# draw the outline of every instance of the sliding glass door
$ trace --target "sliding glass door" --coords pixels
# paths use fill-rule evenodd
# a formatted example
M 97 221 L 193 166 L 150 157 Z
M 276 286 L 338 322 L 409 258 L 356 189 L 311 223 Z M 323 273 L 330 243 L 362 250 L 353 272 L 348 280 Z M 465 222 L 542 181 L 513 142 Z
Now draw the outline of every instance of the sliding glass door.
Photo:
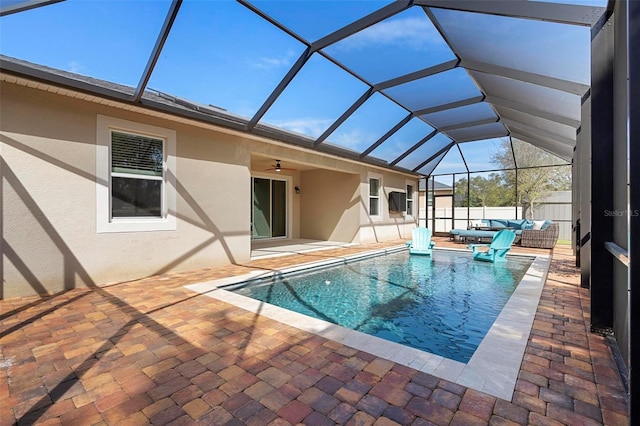
M 287 237 L 287 206 L 286 181 L 254 177 L 252 180 L 252 234 L 254 239 L 281 237 Z

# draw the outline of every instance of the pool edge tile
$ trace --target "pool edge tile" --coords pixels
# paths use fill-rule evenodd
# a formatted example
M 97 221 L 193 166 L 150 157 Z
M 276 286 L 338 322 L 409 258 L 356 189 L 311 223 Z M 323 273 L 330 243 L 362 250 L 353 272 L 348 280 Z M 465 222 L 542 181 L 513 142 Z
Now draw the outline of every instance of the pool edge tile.
M 480 344 L 467 364 L 457 383 L 465 386 L 478 381 L 482 381 L 481 391 L 500 398 L 511 400 L 534 320 L 551 261 L 549 257 L 536 256 L 523 278 L 485 337 Z

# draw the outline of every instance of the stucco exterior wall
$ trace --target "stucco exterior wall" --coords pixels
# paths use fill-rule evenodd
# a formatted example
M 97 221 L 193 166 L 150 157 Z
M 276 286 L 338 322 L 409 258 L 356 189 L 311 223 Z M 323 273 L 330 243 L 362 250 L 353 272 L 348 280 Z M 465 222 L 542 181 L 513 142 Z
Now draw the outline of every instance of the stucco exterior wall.
M 301 237 L 312 239 L 352 242 L 356 242 L 358 232 L 360 225 L 359 213 L 362 207 L 362 200 L 360 192 L 360 175 L 343 173 L 330 170 L 311 170 L 302 173 L 300 198 L 302 207 L 300 224 L 301 228 Z
M 51 294 L 77 287 L 101 285 L 155 275 L 250 260 L 251 247 L 251 176 L 270 174 L 261 170 L 252 170 L 251 161 L 253 155 L 293 159 L 318 169 L 281 174 L 288 178 L 291 222 L 288 233 L 290 238 L 312 238 L 359 242 L 378 241 L 410 235 L 413 225 L 390 216 L 386 207 L 388 190 L 404 190 L 408 175 L 377 169 L 384 177 L 383 217 L 372 234 L 366 211 L 367 174 L 376 168 L 270 141 L 265 141 L 210 126 L 200 126 L 86 101 L 2 81 L 0 105 L 1 200 L 2 260 L 0 297 L 7 298 L 36 294 Z M 127 232 L 97 232 L 96 182 L 97 122 L 98 115 L 166 128 L 176 132 L 176 229 L 167 231 Z M 301 187 L 300 195 L 293 192 L 293 186 Z
M 3 282 L 2 297 L 6 298 L 35 293 L 53 293 L 80 286 L 99 285 L 168 272 L 248 260 L 250 252 L 249 228 L 250 212 L 247 207 L 250 196 L 249 154 L 246 144 L 229 136 L 86 103 L 38 91 L 5 84 L 2 88 L 2 150 Z M 177 229 L 173 231 L 96 233 L 96 114 L 101 114 L 175 129 L 177 133 Z
M 413 182 L 414 188 L 414 209 L 416 212 L 413 216 L 409 216 L 404 212 L 393 212 L 389 210 L 389 193 L 393 191 L 405 192 L 407 181 L 404 176 L 392 173 L 378 172 L 372 173 L 363 173 L 360 188 L 360 192 L 364 201 L 363 207 L 360 211 L 361 221 L 361 225 L 359 233 L 359 242 L 363 243 L 370 242 L 384 241 L 396 239 L 411 239 L 411 230 L 417 226 L 418 183 L 417 180 Z M 375 177 L 376 175 L 381 178 L 382 189 L 380 197 L 380 202 L 381 216 L 372 218 L 368 213 L 369 177 Z

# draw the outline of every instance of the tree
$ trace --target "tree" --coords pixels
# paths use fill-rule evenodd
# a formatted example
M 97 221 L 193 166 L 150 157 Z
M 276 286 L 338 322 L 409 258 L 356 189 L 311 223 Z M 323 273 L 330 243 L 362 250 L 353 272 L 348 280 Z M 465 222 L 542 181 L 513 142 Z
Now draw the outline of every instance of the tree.
M 522 206 L 523 218 L 532 218 L 534 204 L 541 198 L 554 191 L 571 189 L 571 169 L 567 166 L 561 166 L 549 167 L 549 165 L 557 164 L 562 161 L 557 157 L 540 149 L 533 145 L 525 142 L 513 142 L 513 153 L 510 142 L 503 138 L 500 150 L 492 155 L 492 162 L 504 169 L 509 169 L 504 171 L 505 184 L 513 188 L 517 187 L 517 195 L 516 202 Z M 517 159 L 519 170 L 515 171 L 514 153 Z
M 463 178 L 457 181 L 455 186 L 456 206 L 466 207 L 499 206 L 508 206 L 513 205 L 513 193 L 512 189 L 505 185 L 504 179 L 502 173 L 494 172 L 485 177 L 478 175 L 471 178 L 467 188 L 467 179 Z M 471 194 L 466 193 L 469 188 Z
M 504 174 L 500 172 L 492 172 L 487 178 L 483 178 L 483 185 L 476 188 L 476 191 L 483 200 L 482 206 L 495 206 L 499 207 L 506 206 L 513 206 L 514 204 L 515 195 L 512 187 L 505 185 Z M 479 176 L 473 179 L 480 178 Z

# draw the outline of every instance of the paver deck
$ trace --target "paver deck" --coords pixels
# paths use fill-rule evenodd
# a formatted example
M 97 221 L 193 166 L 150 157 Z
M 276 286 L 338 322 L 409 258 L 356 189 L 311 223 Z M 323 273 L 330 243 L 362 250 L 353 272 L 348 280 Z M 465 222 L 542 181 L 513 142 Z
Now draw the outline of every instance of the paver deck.
M 97 288 L 77 289 L 47 298 L 28 298 L 0 301 L 0 424 L 119 424 L 292 425 L 300 423 L 310 425 L 486 425 L 528 424 L 561 425 L 628 425 L 628 400 L 605 337 L 589 333 L 589 291 L 579 287 L 579 275 L 568 247 L 556 246 L 512 399 L 506 401 L 424 373 L 188 290 L 186 285 L 264 269 L 277 269 L 327 257 L 343 256 L 399 243 L 388 244 L 373 244 L 257 260 L 249 263 L 160 276 Z M 450 244 L 443 238 L 438 246 Z

